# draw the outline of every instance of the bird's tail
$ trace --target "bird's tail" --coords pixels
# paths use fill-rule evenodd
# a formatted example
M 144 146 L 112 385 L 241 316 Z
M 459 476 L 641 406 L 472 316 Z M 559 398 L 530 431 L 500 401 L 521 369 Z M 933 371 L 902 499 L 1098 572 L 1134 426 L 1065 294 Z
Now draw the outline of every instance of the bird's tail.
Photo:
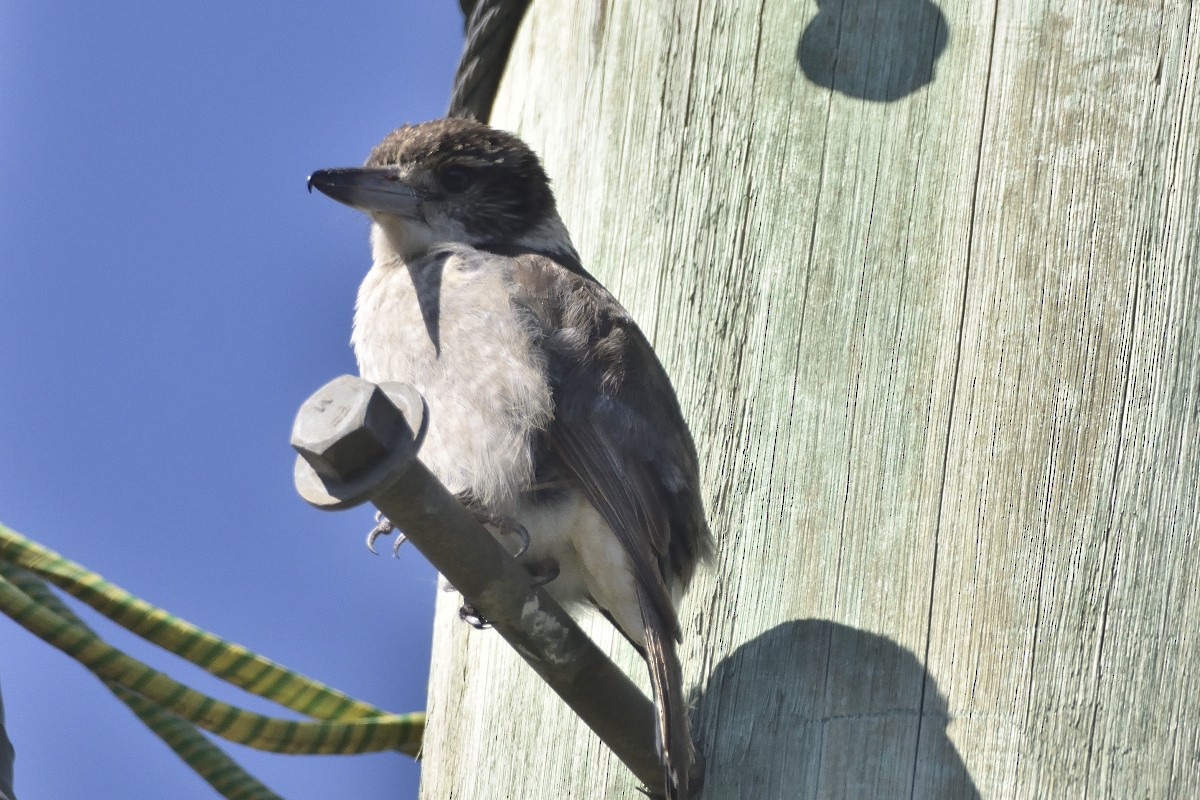
M 645 633 L 645 657 L 648 667 L 656 715 L 656 744 L 664 770 L 665 796 L 670 800 L 690 800 L 689 775 L 692 768 L 694 756 L 680 666 L 673 635 L 647 593 L 640 593 L 640 602 Z

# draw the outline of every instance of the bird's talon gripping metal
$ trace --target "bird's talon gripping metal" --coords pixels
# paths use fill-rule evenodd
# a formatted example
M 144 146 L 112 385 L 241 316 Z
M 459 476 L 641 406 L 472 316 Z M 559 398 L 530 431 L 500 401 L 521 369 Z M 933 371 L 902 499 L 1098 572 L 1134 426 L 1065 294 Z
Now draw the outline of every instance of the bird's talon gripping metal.
M 521 543 L 517 551 L 512 555 L 517 559 L 521 558 L 528 550 L 530 546 L 530 536 L 526 528 L 519 523 L 514 523 L 514 527 L 510 529 L 505 530 L 505 532 L 518 537 Z
M 389 535 L 394 533 L 397 537 L 393 545 L 392 551 L 393 557 L 398 557 L 398 551 L 407 539 L 402 532 L 398 531 L 390 521 L 381 512 L 377 512 L 375 517 L 377 525 L 367 534 L 366 541 L 368 549 L 374 554 L 378 555 L 373 543 L 381 536 Z

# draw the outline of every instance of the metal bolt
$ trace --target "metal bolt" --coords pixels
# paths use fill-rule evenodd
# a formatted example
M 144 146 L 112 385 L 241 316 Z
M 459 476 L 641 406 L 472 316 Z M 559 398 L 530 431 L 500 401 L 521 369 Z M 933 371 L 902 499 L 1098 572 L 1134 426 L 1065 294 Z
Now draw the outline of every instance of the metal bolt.
M 343 482 L 350 481 L 363 474 L 386 458 L 398 441 L 411 438 L 404 415 L 379 386 L 354 376 L 341 376 L 327 384 L 305 402 L 295 420 L 290 444 L 323 479 Z

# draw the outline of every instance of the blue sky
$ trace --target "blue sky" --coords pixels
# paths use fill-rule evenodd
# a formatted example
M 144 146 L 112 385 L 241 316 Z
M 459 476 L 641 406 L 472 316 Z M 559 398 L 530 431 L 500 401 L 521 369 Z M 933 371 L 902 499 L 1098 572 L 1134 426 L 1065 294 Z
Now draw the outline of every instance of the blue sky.
M 348 342 L 354 292 L 369 263 L 366 218 L 304 188 L 312 169 L 358 164 L 388 129 L 443 114 L 461 42 L 461 18 L 455 0 L 318 3 L 0 2 L 0 521 L 179 616 L 390 711 L 424 707 L 435 574 L 411 548 L 397 561 L 365 550 L 371 510 L 327 514 L 308 507 L 293 491 L 289 430 L 296 408 L 322 382 L 355 368 Z M 83 668 L 0 616 L 0 681 L 15 747 L 17 798 L 149 797 L 210 798 L 214 794 Z M 286 798 L 415 797 L 418 771 L 411 759 L 396 753 L 349 757 L 284 757 L 221 745 L 253 773 Z M 169 655 L 95 622 L 111 641 L 205 691 L 256 709 L 283 712 L 216 684 Z

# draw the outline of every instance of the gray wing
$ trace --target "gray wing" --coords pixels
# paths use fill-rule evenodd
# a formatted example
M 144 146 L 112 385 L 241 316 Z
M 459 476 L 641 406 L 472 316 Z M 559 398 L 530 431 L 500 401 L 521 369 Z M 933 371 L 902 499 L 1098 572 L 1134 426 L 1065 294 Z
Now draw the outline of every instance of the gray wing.
M 516 255 L 515 301 L 529 309 L 540 332 L 555 403 L 555 419 L 538 455 L 573 479 L 616 534 L 630 557 L 640 583 L 672 636 L 678 640 L 680 631 L 670 591 L 672 586 L 686 587 L 698 562 L 713 550 L 701 503 L 697 455 L 670 381 L 643 334 L 611 295 L 581 270 L 573 271 L 544 255 Z

